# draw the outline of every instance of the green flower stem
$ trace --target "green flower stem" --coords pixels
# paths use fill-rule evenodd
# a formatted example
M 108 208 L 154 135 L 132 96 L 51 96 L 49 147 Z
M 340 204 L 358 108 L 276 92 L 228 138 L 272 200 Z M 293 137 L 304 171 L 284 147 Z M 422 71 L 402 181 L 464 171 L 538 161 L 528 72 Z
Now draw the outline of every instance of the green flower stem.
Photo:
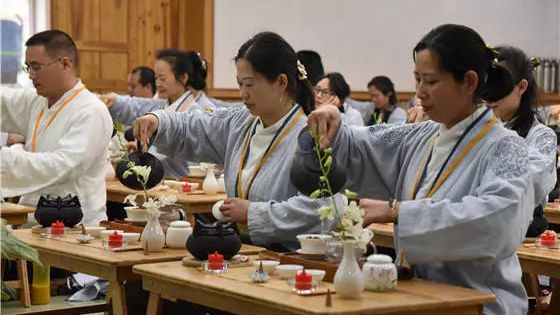
M 321 151 L 319 143 L 321 136 L 320 134 L 316 134 L 318 135 L 313 135 L 314 141 L 314 149 L 316 153 L 322 175 L 325 179 L 324 182 L 327 186 L 327 190 L 331 198 L 333 206 L 335 210 L 335 212 L 338 216 L 338 211 L 333 192 L 328 179 L 328 175 L 330 171 L 330 164 L 327 170 L 323 165 L 323 161 L 328 155 L 329 154 L 324 154 L 322 158 L 321 155 Z
M 137 173 L 136 172 L 137 180 L 141 185 L 143 189 L 144 195 L 144 202 L 148 201 L 149 196 L 147 192 L 146 182 L 145 182 L 141 179 L 139 174 Z

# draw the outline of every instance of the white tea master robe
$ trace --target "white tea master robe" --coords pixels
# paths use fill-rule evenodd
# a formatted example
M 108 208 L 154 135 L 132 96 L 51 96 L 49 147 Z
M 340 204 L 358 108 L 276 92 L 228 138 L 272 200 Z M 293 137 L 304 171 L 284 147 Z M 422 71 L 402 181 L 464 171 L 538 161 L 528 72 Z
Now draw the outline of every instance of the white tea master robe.
M 299 132 L 306 124 L 306 117 L 303 113 L 298 118 L 297 113 L 292 115 L 284 130 L 297 118 L 293 126 L 272 152 L 254 179 L 247 198 L 251 202 L 248 211 L 248 227 L 250 239 L 254 244 L 278 248 L 277 245 L 290 250 L 300 248 L 296 238 L 297 234 L 317 233 L 321 232 L 321 223 L 317 210 L 322 205 L 330 203 L 330 199 L 312 199 L 299 194 L 289 179 L 289 171 L 293 162 Z M 153 144 L 161 151 L 169 156 L 180 157 L 192 161 L 207 161 L 224 165 L 226 191 L 229 197 L 236 197 L 236 182 L 246 134 L 258 121 L 245 107 L 236 107 L 229 109 L 222 109 L 209 116 L 200 112 L 178 113 L 171 111 L 158 111 L 154 113 L 159 119 L 159 128 Z M 279 128 L 278 124 L 265 128 L 260 128 L 252 139 L 245 169 L 253 168 L 264 152 L 263 146 L 268 144 L 269 135 Z M 337 205 L 340 210 L 345 200 L 342 196 L 337 196 Z M 283 123 L 293 110 L 299 110 L 297 106 L 278 123 Z M 244 173 L 243 187 L 247 181 L 248 173 Z
M 521 270 L 515 250 L 523 241 L 532 212 L 534 200 L 533 180 L 529 173 L 528 153 L 525 141 L 499 123 L 494 124 L 430 198 L 412 199 L 411 194 L 421 166 L 431 145 L 431 139 L 437 133 L 446 130 L 438 123 L 428 121 L 416 124 L 386 124 L 368 127 L 350 127 L 342 124 L 333 143 L 334 154 L 339 163 L 347 166 L 348 188 L 359 192 L 361 197 L 368 197 L 401 200 L 398 223 L 395 227 L 395 247 L 404 253 L 407 260 L 413 264 L 418 277 L 476 289 L 497 295 L 497 302 L 485 305 L 484 310 L 486 314 L 525 314 L 527 310 L 527 297 L 521 281 Z M 493 120 L 493 113 L 487 112 L 465 137 L 447 164 L 447 170 L 463 149 Z M 451 128 L 443 145 L 460 132 Z M 442 161 L 440 157 L 434 156 L 431 161 Z M 465 123 L 459 123 L 464 129 Z M 480 115 L 482 108 L 475 115 Z
M 25 137 L 25 151 L 2 148 L 0 152 L 1 162 L 1 190 L 4 197 L 23 195 L 19 203 L 36 206 L 40 195 L 51 194 L 62 197 L 67 194 L 78 195 L 84 215 L 82 223 L 95 226 L 100 220 L 106 219 L 106 210 L 105 167 L 108 145 L 112 131 L 112 121 L 105 105 L 94 95 L 85 88 L 79 81 L 72 89 L 67 92 L 49 109 L 46 98 L 39 96 L 33 90 L 0 88 L 1 114 L 1 125 L 2 131 L 19 133 Z M 65 107 L 61 106 L 80 89 L 82 89 Z M 37 137 L 33 136 L 37 120 Z M 32 152 L 34 137 L 37 148 Z M 47 125 L 52 117 L 56 117 L 48 127 Z M 41 111 L 43 111 L 42 119 L 38 119 Z M 56 113 L 61 108 L 60 112 Z
M 163 109 L 171 111 L 182 112 L 202 111 L 211 112 L 217 108 L 210 101 L 203 91 L 199 91 L 195 98 L 192 97 L 192 92 L 187 91 L 172 104 L 169 104 L 168 100 L 125 96 L 117 96 L 114 104 L 109 110 L 113 118 L 122 123 L 131 126 L 135 119 L 155 110 Z M 171 158 L 158 152 L 157 146 L 151 146 L 149 152 L 157 157 L 162 164 L 164 171 L 166 177 L 178 178 L 188 175 L 188 162 L 182 158 Z

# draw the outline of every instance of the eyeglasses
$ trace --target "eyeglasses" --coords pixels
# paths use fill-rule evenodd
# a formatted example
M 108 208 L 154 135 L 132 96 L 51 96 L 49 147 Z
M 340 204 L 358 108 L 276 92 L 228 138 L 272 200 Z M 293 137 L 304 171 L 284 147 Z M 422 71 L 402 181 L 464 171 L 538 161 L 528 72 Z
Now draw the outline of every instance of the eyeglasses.
M 23 65 L 22 69 L 27 73 L 32 74 L 34 74 L 38 72 L 44 68 L 51 65 L 56 63 L 60 61 L 60 59 L 58 59 L 56 60 L 46 64 L 38 64 L 26 65 L 28 64 Z
M 330 91 L 326 89 L 322 89 L 318 87 L 315 87 L 314 90 L 317 95 L 321 95 L 330 96 L 334 94 Z

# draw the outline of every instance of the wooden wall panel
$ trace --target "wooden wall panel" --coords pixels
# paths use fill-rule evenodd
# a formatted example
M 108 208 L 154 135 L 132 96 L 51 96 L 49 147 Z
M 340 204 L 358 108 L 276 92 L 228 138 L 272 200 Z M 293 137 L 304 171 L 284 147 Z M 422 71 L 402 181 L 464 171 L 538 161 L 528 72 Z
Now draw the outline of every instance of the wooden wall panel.
M 126 80 L 129 71 L 128 62 L 128 53 L 100 53 L 100 64 L 105 66 L 100 67 L 100 73 L 99 77 L 103 80 L 115 80 L 117 81 L 125 79 Z
M 128 15 L 127 8 L 128 0 L 51 0 L 51 21 L 53 28 L 60 29 L 70 34 L 76 43 L 81 60 L 79 72 L 82 80 L 90 90 L 99 92 L 106 91 L 107 87 L 115 88 L 119 92 L 125 92 L 128 67 L 128 39 L 127 20 L 122 18 Z M 111 82 L 105 83 L 106 79 Z
M 74 40 L 81 41 L 96 41 L 100 40 L 100 23 L 101 25 L 100 17 L 100 0 L 93 0 L 75 1 L 76 0 L 70 2 L 72 35 Z
M 129 13 L 128 8 L 128 0 L 114 0 L 110 1 L 101 1 L 100 10 L 100 30 L 99 34 L 102 41 L 110 38 L 112 42 L 117 42 L 126 45 L 128 42 L 128 19 L 127 17 Z
M 101 73 L 100 53 L 92 51 L 80 51 L 79 53 L 80 63 L 79 74 L 82 79 L 87 86 L 91 89 L 88 84 L 90 79 L 100 77 Z
M 213 14 L 213 0 L 51 0 L 51 22 L 53 29 L 60 29 L 70 34 L 76 42 L 82 62 L 79 75 L 90 90 L 98 92 L 114 91 L 122 93 L 126 91 L 127 74 L 130 69 L 142 65 L 153 67 L 156 52 L 163 48 L 176 48 L 199 51 L 206 60 L 212 61 L 211 48 L 208 44 L 213 34 L 213 20 L 208 18 L 208 14 Z

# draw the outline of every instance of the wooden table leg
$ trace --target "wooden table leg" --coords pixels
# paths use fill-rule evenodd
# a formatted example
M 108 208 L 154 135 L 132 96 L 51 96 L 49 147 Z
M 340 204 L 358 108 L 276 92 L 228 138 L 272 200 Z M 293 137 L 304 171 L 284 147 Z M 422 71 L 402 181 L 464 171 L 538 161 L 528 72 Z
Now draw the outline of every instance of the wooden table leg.
M 111 290 L 109 289 L 106 295 L 105 300 L 107 304 L 108 302 L 109 306 L 112 306 L 111 301 L 112 296 L 111 295 Z M 110 315 L 110 313 L 108 310 L 104 312 L 104 315 Z
M 18 278 L 21 283 L 20 290 L 20 301 L 22 306 L 27 308 L 31 306 L 29 281 L 26 261 L 22 259 L 17 259 L 17 268 Z
M 560 279 L 554 278 L 549 279 L 554 286 L 553 289 L 549 308 L 547 311 L 551 314 L 560 314 Z
M 122 282 L 115 281 L 111 281 L 109 289 L 113 312 L 114 315 L 127 315 L 126 295 L 124 285 Z
M 162 308 L 162 299 L 160 294 L 152 292 L 150 292 L 146 315 L 157 315 L 161 314 Z

